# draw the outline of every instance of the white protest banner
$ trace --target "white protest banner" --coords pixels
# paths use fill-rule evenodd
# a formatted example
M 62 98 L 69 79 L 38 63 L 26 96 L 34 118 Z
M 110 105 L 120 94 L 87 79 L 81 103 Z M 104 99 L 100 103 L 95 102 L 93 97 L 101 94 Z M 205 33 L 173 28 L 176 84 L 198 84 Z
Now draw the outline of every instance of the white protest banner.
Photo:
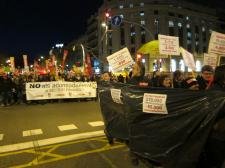
M 121 89 L 110 89 L 111 93 L 111 96 L 114 102 L 116 103 L 123 104 L 120 97 L 121 97 Z
M 166 103 L 167 95 L 165 94 L 156 94 L 144 93 L 143 100 L 143 112 L 149 113 L 164 114 L 168 114 L 167 107 L 166 108 Z
M 218 55 L 210 53 L 212 54 L 210 54 L 204 53 L 204 56 L 203 65 L 209 65 L 213 67 L 214 69 L 217 65 L 218 57 Z
M 25 72 L 29 72 L 29 68 L 28 64 L 27 55 L 23 55 L 24 67 Z
M 160 54 L 171 55 L 180 55 L 179 44 L 179 38 L 174 36 L 170 36 L 162 35 L 159 34 L 158 36 L 159 42 L 159 50 Z
M 225 54 L 225 34 L 220 33 L 213 31 L 212 31 L 209 43 L 208 52 L 209 53 L 221 54 Z
M 27 100 L 32 100 L 51 99 L 72 98 L 91 98 L 96 97 L 96 93 L 97 83 L 95 82 L 71 82 L 58 81 L 54 82 L 34 82 L 26 83 L 26 96 Z
M 113 72 L 117 72 L 120 71 L 125 68 L 133 64 L 134 62 L 132 58 L 128 49 L 126 48 L 124 48 L 119 51 L 107 57 L 108 62 L 110 67 L 111 67 Z
M 10 63 L 11 67 L 10 68 L 11 72 L 14 72 L 15 70 L 15 58 L 14 57 L 10 57 Z
M 180 48 L 184 61 L 185 65 L 189 68 L 193 70 L 197 69 L 196 68 L 196 67 L 193 55 L 183 48 L 181 46 Z

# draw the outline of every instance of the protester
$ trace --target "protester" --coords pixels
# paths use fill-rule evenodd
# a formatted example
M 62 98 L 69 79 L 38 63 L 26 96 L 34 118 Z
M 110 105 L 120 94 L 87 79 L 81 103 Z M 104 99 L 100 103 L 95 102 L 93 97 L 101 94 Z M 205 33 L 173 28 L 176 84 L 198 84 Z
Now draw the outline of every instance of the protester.
M 212 89 L 217 89 L 224 90 L 225 92 L 225 65 L 221 65 L 221 66 L 216 67 L 214 77 L 214 87 L 213 85 Z
M 210 135 L 207 142 L 206 147 L 206 152 L 204 160 L 200 163 L 202 164 L 201 167 L 204 166 L 204 168 L 223 168 L 222 165 L 225 165 L 225 104 L 218 114 L 214 125 Z M 210 89 L 213 90 L 224 91 L 225 94 L 225 65 L 221 65 L 221 66 L 216 67 L 215 71 L 214 80 L 214 84 L 212 88 Z
M 134 65 L 133 66 L 132 71 L 132 75 L 129 81 L 129 83 L 137 85 L 140 82 L 144 79 L 145 70 L 143 65 L 140 61 L 136 61 Z
M 172 86 L 171 77 L 170 79 L 169 75 L 164 74 L 160 76 L 159 79 L 159 87 L 167 88 L 171 88 Z
M 183 87 L 181 86 L 182 82 L 184 79 L 184 75 L 182 71 L 180 70 L 176 70 L 173 74 L 173 88 L 179 88 Z
M 201 70 L 201 75 L 197 76 L 197 78 L 196 78 L 198 82 L 199 86 L 199 90 L 206 90 L 210 89 L 211 86 L 212 88 L 213 80 L 214 71 L 212 67 L 213 66 L 208 65 L 204 65 Z
M 153 76 L 150 82 L 150 86 L 155 87 L 159 87 L 159 78 L 161 74 L 159 70 L 157 70 L 153 72 Z

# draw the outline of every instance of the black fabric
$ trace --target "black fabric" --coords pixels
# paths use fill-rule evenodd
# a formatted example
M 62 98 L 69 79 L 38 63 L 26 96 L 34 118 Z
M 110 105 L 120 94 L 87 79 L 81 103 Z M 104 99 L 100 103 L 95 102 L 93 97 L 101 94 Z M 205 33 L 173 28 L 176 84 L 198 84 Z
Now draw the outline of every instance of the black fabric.
M 105 129 L 107 136 L 112 137 L 110 138 L 115 138 L 123 140 L 129 140 L 127 122 L 125 115 L 126 116 L 123 104 L 119 104 L 114 102 L 111 96 L 111 92 L 110 89 L 112 88 L 116 89 L 117 88 L 122 88 L 123 86 L 127 86 L 127 85 L 120 83 L 116 83 L 102 82 L 98 85 L 102 86 L 98 88 L 98 90 L 100 99 L 100 103 L 101 109 L 102 114 L 105 125 Z
M 134 86 L 123 86 L 119 88 L 122 90 L 121 97 L 123 104 L 118 104 L 111 101 L 108 92 L 111 86 L 102 90 L 100 97 L 101 107 L 102 113 L 106 123 L 107 130 L 113 129 L 119 132 L 113 134 L 124 135 L 128 136 L 130 150 L 141 157 L 161 164 L 165 168 L 195 168 L 204 149 L 207 149 L 207 141 L 212 133 L 213 127 L 218 119 L 217 120 L 218 115 L 225 112 L 223 111 L 225 98 L 225 92 L 218 91 L 214 90 L 210 91 L 194 91 L 182 89 L 145 88 L 141 88 Z M 168 112 L 166 115 L 144 113 L 142 110 L 144 93 L 163 94 L 167 94 L 167 100 L 166 104 Z M 124 129 L 120 130 L 119 128 L 124 121 L 127 127 L 123 127 Z M 118 117 L 118 114 L 124 114 L 122 118 Z M 109 118 L 103 115 L 107 115 L 111 114 Z M 126 132 L 125 129 L 129 129 Z

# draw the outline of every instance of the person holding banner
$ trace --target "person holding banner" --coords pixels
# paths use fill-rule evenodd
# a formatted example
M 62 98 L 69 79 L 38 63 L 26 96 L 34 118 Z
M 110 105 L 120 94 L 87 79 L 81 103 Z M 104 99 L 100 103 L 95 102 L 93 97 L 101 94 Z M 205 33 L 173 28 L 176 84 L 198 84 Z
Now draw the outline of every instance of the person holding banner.
M 139 82 L 141 82 L 144 78 L 145 71 L 145 67 L 144 66 L 140 60 L 137 60 L 133 66 L 132 69 L 132 73 L 131 77 L 129 81 L 129 83 L 137 85 L 135 84 L 139 84 Z
M 224 104 L 217 116 L 216 121 L 213 127 L 213 130 L 212 130 L 207 142 L 206 147 L 206 155 L 207 165 L 203 167 L 205 168 L 209 168 L 213 167 L 217 168 L 224 168 L 225 164 L 225 106 Z M 225 93 L 225 65 L 221 65 L 221 66 L 216 67 L 215 71 L 214 80 L 214 84 L 211 89 L 211 90 L 215 90 L 222 91 Z
M 207 90 L 211 88 L 213 84 L 213 81 L 214 71 L 212 67 L 213 66 L 208 65 L 204 65 L 201 70 L 201 75 L 196 78 L 198 82 L 199 86 L 199 90 Z

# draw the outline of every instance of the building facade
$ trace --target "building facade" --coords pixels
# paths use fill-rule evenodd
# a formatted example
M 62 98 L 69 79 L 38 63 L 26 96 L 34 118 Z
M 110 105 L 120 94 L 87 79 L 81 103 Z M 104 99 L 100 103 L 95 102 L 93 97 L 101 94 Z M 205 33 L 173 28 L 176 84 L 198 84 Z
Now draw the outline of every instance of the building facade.
M 144 43 L 157 39 L 159 33 L 160 34 L 180 37 L 179 38 L 179 44 L 194 55 L 197 67 L 197 71 L 199 71 L 202 65 L 203 59 L 203 53 L 207 53 L 211 30 L 224 33 L 223 28 L 225 24 L 215 15 L 216 10 L 183 1 L 169 0 L 104 0 L 103 5 L 99 8 L 97 16 L 95 17 L 98 27 L 96 32 L 94 28 L 93 31 L 89 30 L 89 33 L 98 33 L 98 57 L 103 70 L 105 71 L 109 69 L 106 59 L 107 56 L 125 47 L 127 47 L 135 61 L 138 48 L 139 49 Z M 173 71 L 177 69 L 188 71 L 187 67 L 185 67 L 181 56 L 170 56 L 170 58 L 165 58 L 161 59 L 162 63 L 162 71 Z M 146 68 L 146 72 L 153 72 L 155 63 L 158 60 L 150 55 L 144 55 L 143 58 Z M 119 16 L 123 19 L 120 25 L 112 25 L 111 20 L 113 16 Z M 89 45 L 94 47 L 96 43 L 92 46 L 91 39 L 89 39 Z

